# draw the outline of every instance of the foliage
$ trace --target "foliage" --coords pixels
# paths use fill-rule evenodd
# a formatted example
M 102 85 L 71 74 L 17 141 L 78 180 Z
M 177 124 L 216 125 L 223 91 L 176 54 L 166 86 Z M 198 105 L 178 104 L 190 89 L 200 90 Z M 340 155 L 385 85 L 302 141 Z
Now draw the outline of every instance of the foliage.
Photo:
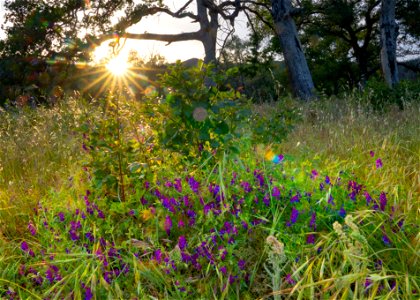
M 363 92 L 362 101 L 369 103 L 376 109 L 387 109 L 391 105 L 397 105 L 399 109 L 403 109 L 412 102 L 419 102 L 420 86 L 420 81 L 402 81 L 397 85 L 393 88 L 390 88 L 381 80 L 374 78 L 368 82 L 364 91 Z
M 197 67 L 189 68 L 185 67 L 178 61 L 174 66 L 170 67 L 168 72 L 162 75 L 158 84 L 162 91 L 162 95 L 152 95 L 149 100 L 146 113 L 150 118 L 151 125 L 158 134 L 160 143 L 165 147 L 173 149 L 190 157 L 201 157 L 206 158 L 217 152 L 232 151 L 236 153 L 235 140 L 249 112 L 246 106 L 247 99 L 227 83 L 229 77 L 238 70 L 232 69 L 224 73 L 215 73 L 212 65 L 205 65 L 201 64 Z

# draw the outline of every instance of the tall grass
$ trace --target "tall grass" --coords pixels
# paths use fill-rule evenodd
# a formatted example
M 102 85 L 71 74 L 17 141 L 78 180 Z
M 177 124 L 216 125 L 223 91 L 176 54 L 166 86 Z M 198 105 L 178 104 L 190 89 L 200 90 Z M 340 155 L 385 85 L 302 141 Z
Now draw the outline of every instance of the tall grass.
M 29 215 L 38 202 L 50 191 L 67 190 L 77 179 L 77 174 L 80 164 L 80 135 L 76 130 L 82 111 L 87 109 L 86 105 L 77 102 L 83 100 L 71 98 L 52 108 L 40 107 L 35 110 L 27 108 L 20 110 L 12 110 L 6 111 L 0 108 L 0 155 L 0 232 L 9 237 L 23 231 L 22 222 L 27 224 Z
M 420 102 L 406 103 L 406 110 L 399 110 L 396 106 L 384 111 L 376 111 L 350 96 L 343 99 L 325 100 L 319 103 L 314 103 L 302 108 L 303 120 L 279 147 L 281 151 L 295 156 L 299 161 L 307 161 L 315 167 L 336 172 L 342 170 L 351 169 L 361 181 L 389 193 L 398 202 L 397 206 L 404 212 L 411 213 L 419 209 L 420 187 Z M 385 163 L 379 173 L 372 161 L 379 158 Z M 374 157 L 370 157 L 370 151 L 374 151 Z
M 156 298 L 281 299 L 285 297 L 304 299 L 329 298 L 410 298 L 419 292 L 419 239 L 418 228 L 420 185 L 420 103 L 411 103 L 403 110 L 374 111 L 350 96 L 343 99 L 326 99 L 300 108 L 302 120 L 281 144 L 265 137 L 259 142 L 273 141 L 271 145 L 260 145 L 250 133 L 236 140 L 238 154 L 224 154 L 190 164 L 157 145 L 144 134 L 153 134 L 153 128 L 148 128 L 138 103 L 125 103 L 116 123 L 111 112 L 99 105 L 88 105 L 80 99 L 69 98 L 55 107 L 16 111 L 0 111 L 3 121 L 0 128 L 0 297 L 41 298 L 49 297 L 102 298 Z M 362 193 L 350 201 L 348 184 L 357 181 L 376 198 L 387 195 L 388 203 L 380 207 L 365 203 Z M 274 120 L 280 114 L 271 106 L 262 105 L 256 109 L 268 120 Z M 79 129 L 87 124 L 94 130 L 83 137 Z M 277 153 L 278 164 L 267 159 L 267 153 Z M 121 182 L 126 186 L 124 199 L 118 196 Z M 128 167 L 123 168 L 114 157 L 122 157 Z M 330 203 L 328 197 L 332 191 L 336 204 Z M 338 211 L 341 205 L 349 211 L 341 215 Z M 89 169 L 83 170 L 84 162 L 90 159 Z M 188 260 L 182 256 L 195 254 L 196 258 Z M 326 175 L 331 176 L 331 183 L 326 183 Z

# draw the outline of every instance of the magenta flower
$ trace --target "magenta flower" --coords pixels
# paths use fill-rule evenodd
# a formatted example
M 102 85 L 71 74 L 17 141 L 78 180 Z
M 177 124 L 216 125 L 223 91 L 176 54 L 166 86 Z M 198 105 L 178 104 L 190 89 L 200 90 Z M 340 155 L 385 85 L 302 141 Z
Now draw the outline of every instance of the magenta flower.
M 374 157 L 375 154 L 374 151 L 371 150 L 369 153 L 371 157 Z
M 383 167 L 383 164 L 381 159 L 380 158 L 376 160 L 376 168 L 378 169 Z

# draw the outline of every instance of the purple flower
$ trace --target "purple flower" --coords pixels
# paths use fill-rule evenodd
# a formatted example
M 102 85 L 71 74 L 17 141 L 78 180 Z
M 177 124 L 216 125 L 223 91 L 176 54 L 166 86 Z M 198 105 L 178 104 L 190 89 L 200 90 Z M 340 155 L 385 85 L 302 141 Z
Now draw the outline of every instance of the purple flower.
M 265 194 L 263 199 L 263 203 L 268 207 L 270 204 L 270 198 L 268 194 Z
M 35 236 L 37 232 L 36 228 L 35 227 L 32 222 L 29 222 L 28 227 L 29 232 L 30 230 L 31 235 Z
M 159 264 L 161 263 L 163 259 L 162 255 L 162 251 L 159 249 L 158 249 L 154 252 L 153 259 L 156 260 Z
M 391 241 L 390 240 L 386 234 L 383 234 L 382 240 L 386 246 L 390 246 L 391 245 Z
M 58 215 L 57 215 L 60 221 L 60 222 L 64 222 L 65 220 L 65 216 L 63 212 L 59 212 Z
M 299 202 L 300 200 L 300 195 L 298 192 L 297 194 L 293 196 L 290 200 L 290 203 Z
M 383 167 L 383 164 L 381 159 L 380 158 L 376 160 L 376 168 L 378 169 Z
M 342 217 L 344 218 L 346 215 L 346 211 L 343 206 L 342 206 L 339 211 L 338 214 Z
M 286 225 L 290 227 L 292 224 L 296 223 L 297 219 L 299 215 L 299 211 L 294 207 L 293 206 L 290 217 L 290 221 L 289 222 L 288 221 Z
M 366 204 L 369 205 L 373 199 L 372 199 L 371 195 L 367 192 L 365 190 L 364 195 L 366 200 Z
M 371 150 L 369 153 L 371 157 L 374 157 L 375 154 L 374 151 Z
M 223 275 L 226 275 L 227 271 L 227 270 L 226 266 L 223 266 L 219 268 L 219 269 Z
M 313 212 L 311 216 L 311 221 L 310 219 L 309 227 L 312 228 L 315 232 L 316 230 L 316 212 Z
M 170 235 L 170 231 L 172 228 L 172 221 L 170 217 L 170 216 L 167 215 L 165 219 L 164 228 L 168 236 Z
M 84 288 L 85 290 L 85 298 L 83 299 L 87 300 L 91 300 L 93 297 L 93 295 L 90 287 L 86 287 Z
M 248 182 L 244 181 L 245 182 L 241 182 L 240 186 L 242 187 L 245 193 L 250 193 L 252 190 L 252 188 Z
M 328 202 L 328 204 L 330 204 L 334 206 L 335 206 L 334 199 L 332 195 L 329 195 Z
M 241 259 L 238 261 L 238 266 L 240 270 L 244 270 L 245 269 L 246 261 Z
M 29 247 L 26 241 L 23 241 L 21 244 L 21 248 L 24 252 L 28 252 L 29 248 Z
M 272 196 L 276 198 L 280 197 L 280 192 L 279 188 L 275 186 L 274 188 L 273 186 L 272 192 Z
M 325 183 L 329 185 L 331 185 L 331 181 L 328 175 L 325 177 Z
M 291 274 L 287 274 L 285 280 L 288 284 L 292 285 L 296 284 L 296 281 L 292 278 Z
M 102 210 L 98 209 L 97 210 L 98 218 L 103 219 L 105 219 L 105 216 Z
M 263 187 L 265 183 L 264 177 L 262 171 L 258 170 L 255 170 L 254 172 L 254 176 L 255 178 L 258 182 L 261 188 L 262 187 Z
M 195 180 L 193 176 L 192 176 L 188 178 L 188 183 L 191 189 L 194 193 L 198 194 L 199 184 L 199 182 Z
M 322 181 L 319 185 L 320 192 L 321 191 L 323 191 L 325 187 L 324 183 Z
M 186 236 L 181 235 L 178 240 L 178 245 L 181 250 L 182 250 L 186 249 L 187 245 L 187 241 L 185 237 Z
M 380 208 L 383 212 L 384 211 L 387 203 L 387 198 L 385 193 L 383 192 L 382 191 L 379 198 L 380 204 Z
M 312 179 L 316 179 L 318 177 L 319 173 L 314 169 L 311 171 L 311 175 L 310 178 Z
M 307 244 L 314 244 L 315 242 L 315 236 L 314 234 L 310 234 L 308 235 L 306 240 Z

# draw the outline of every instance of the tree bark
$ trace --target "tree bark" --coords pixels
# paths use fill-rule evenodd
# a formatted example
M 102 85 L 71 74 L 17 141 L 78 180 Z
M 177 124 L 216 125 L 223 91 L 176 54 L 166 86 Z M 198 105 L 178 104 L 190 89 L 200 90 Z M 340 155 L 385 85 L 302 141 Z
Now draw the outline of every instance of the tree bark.
M 285 61 L 295 96 L 307 101 L 315 98 L 314 87 L 313 81 L 299 40 L 296 28 L 292 15 L 294 10 L 291 4 L 290 0 L 271 0 L 272 8 L 272 14 L 274 21 L 276 32 L 280 40 L 283 51 Z
M 381 61 L 382 69 L 385 80 L 389 87 L 395 86 L 399 81 L 397 64 L 396 53 L 396 42 L 398 34 L 398 26 L 395 21 L 395 10 L 396 0 L 382 0 L 381 15 Z

